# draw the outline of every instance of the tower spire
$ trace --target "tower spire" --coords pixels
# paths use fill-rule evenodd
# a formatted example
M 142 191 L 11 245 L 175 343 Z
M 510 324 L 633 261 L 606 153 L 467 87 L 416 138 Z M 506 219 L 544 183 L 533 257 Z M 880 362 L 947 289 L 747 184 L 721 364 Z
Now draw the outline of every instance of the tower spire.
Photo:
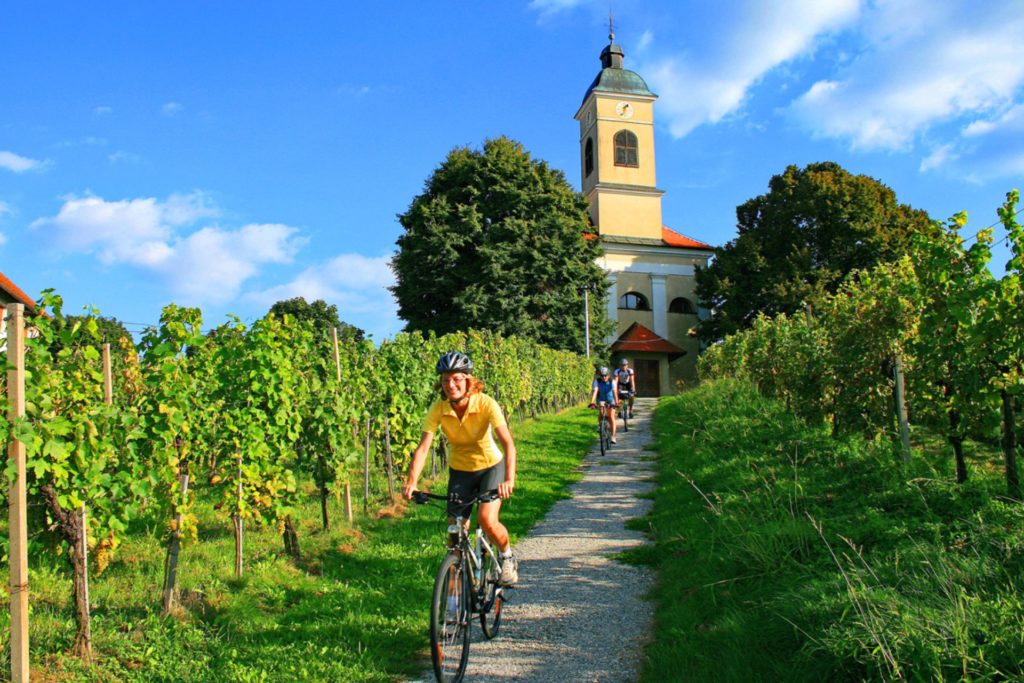
M 615 39 L 613 24 L 613 18 L 611 9 L 609 9 L 609 43 L 614 45 L 614 37 Z

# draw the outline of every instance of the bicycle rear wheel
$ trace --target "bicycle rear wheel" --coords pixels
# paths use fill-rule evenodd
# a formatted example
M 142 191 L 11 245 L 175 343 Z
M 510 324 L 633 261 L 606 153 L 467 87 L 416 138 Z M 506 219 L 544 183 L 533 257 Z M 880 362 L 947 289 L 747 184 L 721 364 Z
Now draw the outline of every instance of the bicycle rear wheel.
M 440 683 L 456 683 L 462 680 L 469 658 L 470 600 L 469 583 L 465 565 L 459 556 L 449 553 L 443 561 L 438 571 L 434 586 L 430 619 L 431 653 L 435 675 Z
M 628 417 L 628 407 L 625 402 L 621 402 L 622 407 L 621 410 L 623 421 L 623 428 L 625 432 L 629 432 Z
M 480 620 L 484 636 L 488 639 L 493 639 L 497 634 L 500 627 L 503 603 L 503 590 L 498 584 L 500 576 L 500 568 L 496 558 L 493 553 L 485 553 L 482 563 L 481 580 Z

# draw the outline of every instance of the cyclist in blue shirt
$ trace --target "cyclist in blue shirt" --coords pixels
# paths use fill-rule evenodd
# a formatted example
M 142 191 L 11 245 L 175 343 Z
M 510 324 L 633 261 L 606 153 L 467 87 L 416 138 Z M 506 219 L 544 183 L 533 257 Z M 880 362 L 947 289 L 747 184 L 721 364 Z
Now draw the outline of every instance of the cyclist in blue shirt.
M 616 430 L 615 409 L 617 405 L 617 381 L 612 377 L 608 367 L 602 366 L 593 382 L 590 402 L 592 406 L 602 403 L 608 404 L 608 419 L 611 429 L 611 443 L 616 444 Z

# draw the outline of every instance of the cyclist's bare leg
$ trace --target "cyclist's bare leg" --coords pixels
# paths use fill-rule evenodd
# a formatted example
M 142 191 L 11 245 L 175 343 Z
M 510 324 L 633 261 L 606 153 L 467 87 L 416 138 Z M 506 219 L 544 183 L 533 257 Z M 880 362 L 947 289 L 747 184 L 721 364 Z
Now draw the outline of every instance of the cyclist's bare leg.
M 611 428 L 610 432 L 611 434 L 611 438 L 615 438 L 617 429 L 616 425 L 615 412 L 615 408 L 609 405 L 608 410 L 608 418 Z
M 498 547 L 500 551 L 505 552 L 509 551 L 509 535 L 506 528 L 499 520 L 499 512 L 501 505 L 501 500 L 494 501 L 480 504 L 478 510 L 478 523 L 490 540 Z

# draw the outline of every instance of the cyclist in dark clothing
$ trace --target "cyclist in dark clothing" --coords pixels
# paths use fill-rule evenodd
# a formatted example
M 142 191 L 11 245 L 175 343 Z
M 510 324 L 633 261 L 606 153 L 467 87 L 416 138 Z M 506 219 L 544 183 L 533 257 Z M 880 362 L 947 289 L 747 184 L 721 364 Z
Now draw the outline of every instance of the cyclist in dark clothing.
M 620 366 L 615 372 L 615 377 L 617 381 L 619 400 L 624 403 L 622 410 L 626 412 L 631 420 L 634 416 L 633 412 L 634 401 L 637 390 L 636 376 L 635 372 L 629 365 L 629 360 L 623 357 L 620 361 Z

